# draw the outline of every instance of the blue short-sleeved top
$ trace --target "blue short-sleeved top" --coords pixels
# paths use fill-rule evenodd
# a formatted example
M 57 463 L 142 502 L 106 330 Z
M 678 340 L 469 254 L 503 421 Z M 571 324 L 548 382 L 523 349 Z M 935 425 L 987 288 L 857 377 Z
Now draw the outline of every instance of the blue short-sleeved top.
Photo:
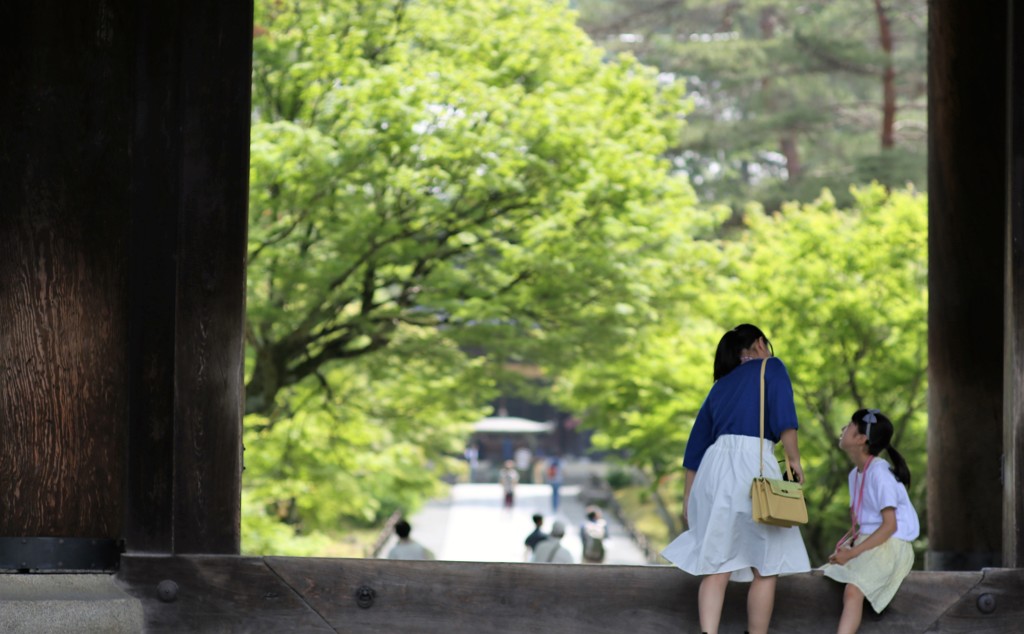
M 705 453 L 718 437 L 725 434 L 759 437 L 760 381 L 761 360 L 752 360 L 742 364 L 720 379 L 713 385 L 700 409 L 687 442 L 683 464 L 686 469 L 697 470 Z M 776 357 L 770 357 L 765 372 L 765 438 L 777 443 L 783 431 L 798 428 L 792 385 L 784 363 Z

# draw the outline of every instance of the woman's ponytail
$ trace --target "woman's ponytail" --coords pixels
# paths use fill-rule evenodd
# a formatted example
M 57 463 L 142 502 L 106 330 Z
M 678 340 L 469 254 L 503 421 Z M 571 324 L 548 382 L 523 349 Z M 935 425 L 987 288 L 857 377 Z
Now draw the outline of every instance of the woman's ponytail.
M 741 364 L 740 354 L 742 350 L 749 348 L 759 339 L 764 338 L 767 344 L 767 339 L 762 331 L 756 326 L 749 324 L 742 324 L 723 334 L 716 350 L 713 371 L 713 377 L 716 382 Z

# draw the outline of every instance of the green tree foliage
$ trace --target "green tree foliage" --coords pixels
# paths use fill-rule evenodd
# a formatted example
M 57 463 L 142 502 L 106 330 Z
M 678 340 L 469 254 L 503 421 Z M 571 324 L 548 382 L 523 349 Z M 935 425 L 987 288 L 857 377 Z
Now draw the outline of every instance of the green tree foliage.
M 650 307 L 691 235 L 707 230 L 708 217 L 693 210 L 694 194 L 686 182 L 673 176 L 661 156 L 679 134 L 683 86 L 657 80 L 655 72 L 626 55 L 606 60 L 563 7 L 543 0 L 329 0 L 297 2 L 261 0 L 256 3 L 253 76 L 248 309 L 246 527 L 268 526 L 280 519 L 306 534 L 329 529 L 341 519 L 369 521 L 396 506 L 411 507 L 434 490 L 433 482 L 485 403 L 504 363 L 525 357 L 558 368 L 618 345 L 650 317 Z M 471 360 L 465 350 L 486 353 Z
M 279 396 L 280 410 L 271 415 L 249 414 L 245 421 L 246 471 L 244 475 L 243 506 L 244 545 L 247 552 L 304 555 L 322 554 L 329 543 L 328 536 L 348 526 L 372 526 L 396 509 L 416 509 L 425 497 L 440 495 L 444 476 L 463 473 L 463 463 L 456 458 L 463 449 L 467 421 L 486 415 L 480 405 L 492 392 L 479 360 L 470 360 L 449 341 L 426 329 L 401 328 L 388 349 L 328 366 L 317 379 L 304 380 L 283 388 Z
M 583 364 L 567 374 L 555 393 L 563 404 L 586 412 L 586 421 L 600 430 L 594 440 L 604 447 L 628 450 L 629 459 L 657 482 L 682 469 L 681 460 L 692 422 L 710 385 L 715 346 L 723 331 L 739 323 L 753 322 L 765 329 L 793 379 L 801 428 L 801 447 L 812 519 L 804 534 L 814 558 L 821 562 L 848 525 L 846 476 L 851 465 L 837 447 L 838 431 L 856 409 L 876 406 L 892 418 L 898 430 L 893 443 L 907 459 L 915 479 L 911 494 L 919 513 L 924 514 L 927 289 L 926 198 L 911 190 L 890 192 L 878 185 L 853 191 L 854 205 L 841 210 L 827 191 L 813 203 L 788 205 L 772 215 L 753 207 L 745 214 L 747 229 L 740 240 L 721 243 L 703 259 L 707 277 L 692 289 L 698 294 L 659 324 L 641 331 L 634 342 L 619 349 L 608 361 Z M 678 507 L 675 491 L 669 507 Z
M 757 200 L 774 211 L 786 200 L 811 201 L 822 188 L 828 187 L 849 205 L 848 185 L 878 181 L 897 188 L 911 182 L 923 189 L 925 181 L 926 75 L 926 4 L 925 0 L 693 0 L 682 2 L 658 0 L 578 0 L 582 25 L 598 42 L 612 50 L 628 50 L 664 72 L 686 78 L 695 108 L 673 154 L 678 166 L 689 174 L 702 201 L 724 202 L 739 212 L 748 200 Z

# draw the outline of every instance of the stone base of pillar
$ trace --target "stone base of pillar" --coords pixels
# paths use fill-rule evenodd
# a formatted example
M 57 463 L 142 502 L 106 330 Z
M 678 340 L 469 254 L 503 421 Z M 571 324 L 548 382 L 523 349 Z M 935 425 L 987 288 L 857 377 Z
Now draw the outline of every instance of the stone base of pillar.
M 145 630 L 144 612 L 142 602 L 126 593 L 117 583 L 116 578 L 109 574 L 0 574 L 0 631 L 11 634 L 47 632 L 52 633 L 136 634 Z

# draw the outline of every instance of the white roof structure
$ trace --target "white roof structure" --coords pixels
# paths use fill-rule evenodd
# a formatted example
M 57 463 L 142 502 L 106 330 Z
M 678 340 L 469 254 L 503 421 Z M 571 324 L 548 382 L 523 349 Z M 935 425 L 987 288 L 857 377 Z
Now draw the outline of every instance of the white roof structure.
M 487 417 L 475 423 L 472 431 L 482 433 L 538 434 L 551 433 L 556 425 L 552 422 L 542 422 L 518 417 L 506 416 L 497 416 L 495 417 Z

